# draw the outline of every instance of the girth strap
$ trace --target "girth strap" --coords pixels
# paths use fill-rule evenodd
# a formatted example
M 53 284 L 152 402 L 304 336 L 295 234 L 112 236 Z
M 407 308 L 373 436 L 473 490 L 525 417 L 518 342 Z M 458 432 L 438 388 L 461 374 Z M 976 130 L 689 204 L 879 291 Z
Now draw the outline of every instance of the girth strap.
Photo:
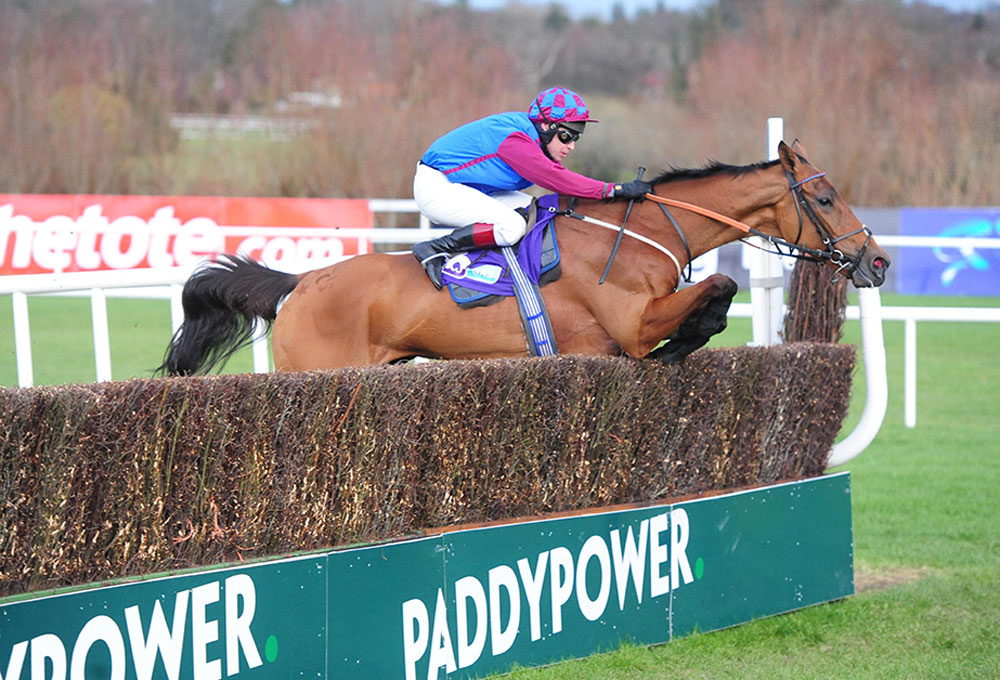
M 546 308 L 538 287 L 523 273 L 513 248 L 508 245 L 500 248 L 508 265 L 509 273 L 514 285 L 515 294 L 526 336 L 529 353 L 533 356 L 550 356 L 558 353 L 553 332 Z

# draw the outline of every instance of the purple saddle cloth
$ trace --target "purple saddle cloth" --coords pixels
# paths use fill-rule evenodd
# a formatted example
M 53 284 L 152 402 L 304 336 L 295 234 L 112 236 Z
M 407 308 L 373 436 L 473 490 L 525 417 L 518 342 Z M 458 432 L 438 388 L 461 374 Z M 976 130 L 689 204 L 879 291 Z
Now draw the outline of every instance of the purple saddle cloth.
M 460 253 L 449 257 L 442 271 L 443 281 L 448 287 L 454 301 L 464 307 L 481 306 L 496 301 L 492 296 L 511 296 L 515 294 L 513 281 L 509 275 L 506 260 L 498 248 Z M 559 255 L 551 223 L 555 214 L 549 208 L 558 208 L 558 195 L 551 194 L 538 198 L 536 224 L 515 247 L 518 261 L 525 275 L 537 286 L 559 277 L 550 275 L 558 271 Z

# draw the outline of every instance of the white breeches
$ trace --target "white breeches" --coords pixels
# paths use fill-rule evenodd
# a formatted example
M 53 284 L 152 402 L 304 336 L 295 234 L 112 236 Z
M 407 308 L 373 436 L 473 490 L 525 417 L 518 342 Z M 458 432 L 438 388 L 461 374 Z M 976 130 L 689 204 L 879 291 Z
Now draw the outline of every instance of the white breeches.
M 434 223 L 455 228 L 477 223 L 492 224 L 495 243 L 499 245 L 514 245 L 524 236 L 526 229 L 525 219 L 514 209 L 528 206 L 531 201 L 531 195 L 518 191 L 503 192 L 491 196 L 469 186 L 450 182 L 442 172 L 423 164 L 418 164 L 413 183 L 413 195 L 420 211 Z

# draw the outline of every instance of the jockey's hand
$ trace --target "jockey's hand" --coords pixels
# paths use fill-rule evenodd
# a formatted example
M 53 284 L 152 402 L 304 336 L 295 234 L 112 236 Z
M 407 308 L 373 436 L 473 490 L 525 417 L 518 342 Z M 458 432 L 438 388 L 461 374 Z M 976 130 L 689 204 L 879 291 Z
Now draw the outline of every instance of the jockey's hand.
M 652 193 L 653 188 L 651 183 L 636 179 L 637 180 L 615 185 L 615 197 L 620 196 L 641 201 L 645 198 L 645 194 Z

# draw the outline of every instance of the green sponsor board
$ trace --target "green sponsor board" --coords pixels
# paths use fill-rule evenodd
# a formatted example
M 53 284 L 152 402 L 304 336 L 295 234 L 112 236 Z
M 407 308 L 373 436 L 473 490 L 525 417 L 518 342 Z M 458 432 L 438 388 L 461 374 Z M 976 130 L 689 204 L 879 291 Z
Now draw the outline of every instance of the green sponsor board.
M 651 645 L 693 632 L 712 630 L 842 597 L 854 592 L 849 474 L 842 474 L 684 502 L 450 531 L 440 535 L 62 593 L 0 602 L 0 680 L 124 679 L 319 678 L 411 678 L 470 677 L 612 649 L 624 641 Z
M 697 558 L 691 563 L 700 586 L 678 589 L 672 596 L 672 635 L 681 636 L 697 631 L 711 631 L 853 594 L 853 540 L 851 520 L 849 476 L 840 476 L 819 478 L 815 482 L 772 486 L 749 493 L 735 494 L 719 499 L 706 499 L 683 504 L 691 518 L 697 518 L 697 526 L 692 527 L 692 543 L 698 538 L 697 547 L 688 552 Z
M 329 559 L 325 554 L 256 564 L 236 569 L 220 569 L 75 591 L 0 605 L 0 676 L 3 680 L 165 678 L 275 678 L 272 665 L 281 668 L 280 677 L 314 677 L 324 667 L 327 613 L 324 594 Z

